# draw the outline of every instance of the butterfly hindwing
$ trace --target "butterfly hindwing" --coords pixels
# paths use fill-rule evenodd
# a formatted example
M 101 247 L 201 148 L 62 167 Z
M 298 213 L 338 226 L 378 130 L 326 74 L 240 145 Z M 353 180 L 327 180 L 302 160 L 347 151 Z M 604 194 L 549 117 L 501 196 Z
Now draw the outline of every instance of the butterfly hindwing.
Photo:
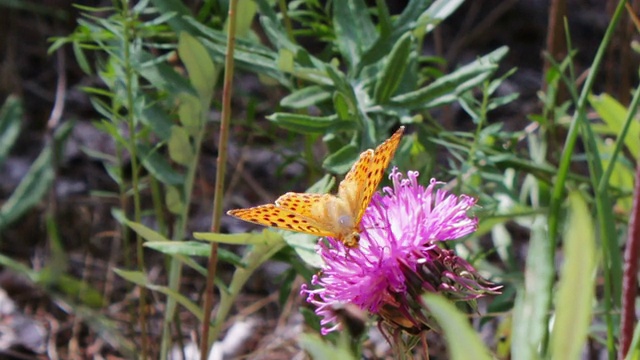
M 313 219 L 302 216 L 288 209 L 280 208 L 273 204 L 267 204 L 265 205 L 244 209 L 229 210 L 228 214 L 243 220 L 261 225 L 275 227 L 287 230 L 306 233 L 318 236 L 328 236 L 332 235 L 325 230 L 322 224 Z

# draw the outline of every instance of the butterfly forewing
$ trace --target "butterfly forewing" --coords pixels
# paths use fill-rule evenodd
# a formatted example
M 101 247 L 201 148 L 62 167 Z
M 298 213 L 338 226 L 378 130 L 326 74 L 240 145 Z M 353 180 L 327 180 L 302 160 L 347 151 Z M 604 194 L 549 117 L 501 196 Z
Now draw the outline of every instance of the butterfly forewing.
M 362 199 L 367 181 L 367 174 L 372 162 L 374 154 L 374 150 L 370 149 L 362 153 L 357 161 L 346 175 L 344 179 L 339 186 L 338 196 L 349 204 L 349 208 L 351 209 L 351 215 L 354 219 L 363 205 Z M 364 204 L 365 208 L 368 204 Z
M 390 162 L 393 157 L 401 139 L 404 131 L 404 127 L 400 127 L 392 136 L 376 148 L 371 163 L 370 167 L 367 171 L 366 176 L 366 184 L 363 189 L 362 194 L 361 203 L 366 205 L 359 209 L 356 218 L 356 223 L 359 223 L 365 211 L 369 204 L 374 193 L 379 185 Z
M 278 198 L 274 203 L 277 207 L 286 209 L 303 216 L 314 218 L 318 216 L 314 214 L 314 207 L 321 205 L 327 201 L 327 197 L 333 196 L 329 194 L 301 193 L 288 192 Z

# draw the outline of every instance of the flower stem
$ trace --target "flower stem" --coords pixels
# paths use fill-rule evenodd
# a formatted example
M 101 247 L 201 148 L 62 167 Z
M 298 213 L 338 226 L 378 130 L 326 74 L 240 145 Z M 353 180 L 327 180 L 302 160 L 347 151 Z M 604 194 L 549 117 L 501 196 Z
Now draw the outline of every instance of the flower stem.
M 234 57 L 236 23 L 236 19 L 238 0 L 232 0 L 229 4 L 229 11 L 227 41 L 227 50 L 225 60 L 223 88 L 222 109 L 219 139 L 216 180 L 214 192 L 214 200 L 212 218 L 211 232 L 219 232 L 221 219 L 224 190 L 224 178 L 226 166 L 228 136 L 231 114 L 231 102 L 234 67 L 233 55 Z M 213 306 L 213 288 L 217 265 L 218 243 L 212 241 L 208 267 L 208 273 L 204 298 L 204 316 L 202 326 L 202 335 L 200 343 L 201 360 L 206 360 L 208 357 L 208 351 L 210 342 L 209 335 L 209 331 L 211 320 L 211 314 Z

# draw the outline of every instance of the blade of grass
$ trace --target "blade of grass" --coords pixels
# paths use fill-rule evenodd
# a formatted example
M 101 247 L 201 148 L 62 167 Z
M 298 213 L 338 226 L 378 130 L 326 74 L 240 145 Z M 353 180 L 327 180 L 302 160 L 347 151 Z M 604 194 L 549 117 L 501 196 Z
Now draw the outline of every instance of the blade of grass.
M 593 87 L 597 75 L 602 63 L 607 48 L 613 36 L 616 27 L 620 20 L 624 8 L 625 0 L 620 0 L 617 6 L 596 54 L 591 66 L 591 70 L 588 75 L 579 97 L 575 112 L 570 125 L 561 158 L 558 170 L 558 175 L 553 188 L 550 208 L 549 213 L 549 240 L 551 243 L 549 256 L 553 258 L 557 244 L 561 203 L 562 205 L 565 186 L 579 131 L 582 125 L 586 120 L 586 107 L 588 95 Z M 615 358 L 615 350 L 613 344 L 614 336 L 609 336 L 608 346 L 610 358 Z M 543 345 L 543 349 L 547 349 L 546 340 Z M 551 300 L 548 305 L 549 311 L 552 305 Z M 548 330 L 545 338 L 548 338 Z
M 578 191 L 573 191 L 569 196 L 569 222 L 565 232 L 564 249 L 565 259 L 556 294 L 556 317 L 554 324 L 551 341 L 551 359 L 578 359 L 587 338 L 593 310 L 596 258 L 595 231 L 591 213 L 584 199 Z

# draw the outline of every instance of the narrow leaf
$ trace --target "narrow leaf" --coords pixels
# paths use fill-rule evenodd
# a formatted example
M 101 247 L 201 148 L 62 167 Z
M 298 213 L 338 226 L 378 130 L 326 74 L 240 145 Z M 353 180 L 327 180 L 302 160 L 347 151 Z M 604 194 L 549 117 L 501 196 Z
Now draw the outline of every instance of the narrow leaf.
M 507 47 L 501 47 L 493 52 L 477 60 L 458 69 L 452 73 L 441 77 L 432 83 L 418 90 L 395 96 L 391 100 L 395 105 L 404 107 L 425 109 L 455 101 L 457 96 L 470 89 L 481 84 L 484 81 L 498 68 L 497 63 L 506 55 Z
M 171 130 L 171 135 L 168 143 L 169 155 L 172 160 L 181 165 L 188 166 L 195 157 L 195 153 L 188 134 L 184 127 L 174 125 Z
M 396 90 L 403 78 L 404 73 L 408 63 L 407 60 L 411 51 L 411 46 L 412 40 L 411 35 L 408 33 L 401 37 L 394 46 L 386 61 L 382 70 L 378 77 L 375 88 L 374 97 L 378 103 L 386 103 Z
M 166 237 L 142 224 L 130 221 L 125 221 L 126 225 L 128 226 L 139 235 L 147 241 L 155 242 L 158 241 L 170 241 Z
M 357 158 L 359 153 L 359 149 L 352 144 L 348 144 L 327 157 L 323 162 L 322 167 L 334 173 L 343 174 L 347 172 L 351 167 Z
M 144 246 L 155 250 L 165 254 L 190 256 L 209 257 L 211 252 L 211 244 L 197 241 L 157 241 L 155 242 L 148 242 L 144 244 Z M 223 248 L 219 248 L 218 251 L 219 260 L 227 262 L 237 266 L 243 266 L 240 257 L 233 253 Z
M 323 117 L 289 113 L 276 113 L 267 117 L 268 120 L 272 121 L 285 129 L 304 134 L 324 134 L 328 129 L 339 121 L 335 115 Z
M 333 2 L 333 17 L 336 36 L 336 43 L 341 53 L 351 67 L 356 67 L 360 61 L 361 54 L 377 39 L 377 31 L 370 16 L 366 3 L 362 0 L 345 0 Z
M 0 231 L 10 223 L 16 220 L 32 207 L 36 205 L 42 199 L 49 189 L 54 177 L 54 171 L 51 158 L 52 154 L 50 147 L 45 147 L 42 151 L 20 183 L 8 199 L 0 208 Z
M 467 318 L 460 313 L 449 301 L 439 295 L 427 294 L 423 298 L 430 312 L 436 320 L 443 331 L 447 342 L 450 356 L 449 358 L 455 360 L 466 360 L 470 359 L 481 360 L 491 360 L 488 349 L 484 345 L 482 341 L 471 327 Z
M 279 241 L 283 241 L 282 236 L 272 231 L 264 229 L 261 233 L 230 234 L 208 233 L 198 233 L 200 232 L 193 233 L 193 237 L 198 240 L 214 242 L 237 245 L 262 244 L 275 238 Z
M 188 93 L 182 93 L 179 97 L 180 105 L 179 103 L 178 111 L 179 119 L 184 128 L 190 136 L 195 137 L 201 131 L 202 117 L 202 104 L 198 98 Z
M 302 109 L 319 104 L 330 99 L 331 99 L 331 92 L 327 91 L 324 87 L 312 85 L 295 91 L 281 100 L 280 104 L 285 107 L 296 109 Z
M 114 272 L 123 278 L 137 285 L 142 286 L 154 291 L 159 292 L 168 296 L 183 306 L 195 316 L 198 320 L 202 321 L 203 317 L 203 314 L 199 306 L 183 295 L 167 287 L 152 284 L 148 279 L 144 273 L 137 271 L 128 271 L 120 269 L 114 269 Z
M 163 156 L 153 149 L 151 149 L 148 145 L 142 144 L 137 144 L 139 154 L 145 154 L 141 156 L 143 166 L 157 179 L 161 182 L 167 185 L 174 185 L 174 186 L 183 184 L 185 180 L 184 175 L 175 170 L 169 163 L 165 156 Z
M 589 96 L 589 101 L 608 128 L 610 133 L 615 135 L 619 134 L 624 124 L 628 111 L 625 107 L 616 100 L 606 93 L 598 96 L 593 95 Z M 630 154 L 637 159 L 640 155 L 640 142 L 637 140 L 640 139 L 640 124 L 636 121 L 632 121 L 629 125 L 628 133 L 624 140 L 624 144 L 629 150 Z
M 308 352 L 312 359 L 335 359 L 354 360 L 356 359 L 350 352 L 343 348 L 338 348 L 330 343 L 322 339 L 319 335 L 307 333 L 300 335 L 299 342 L 301 348 Z
M 548 255 L 550 251 L 546 228 L 546 218 L 539 216 L 534 218 L 526 263 L 524 284 L 518 286 L 513 318 L 512 339 L 511 353 L 513 358 L 525 360 L 535 360 L 540 358 L 538 351 L 548 328 L 547 317 L 547 306 L 551 296 L 550 291 L 554 278 L 553 265 Z
M 178 52 L 181 59 L 187 69 L 191 83 L 198 93 L 204 104 L 208 104 L 211 100 L 216 79 L 214 79 L 215 71 L 213 62 L 207 51 L 201 43 L 197 39 L 186 32 L 181 32 L 178 45 Z
M 436 0 L 420 17 L 417 22 L 416 31 L 421 33 L 423 35 L 430 32 L 441 22 L 452 14 L 465 0 Z
M 16 96 L 9 96 L 0 110 L 0 165 L 3 164 L 11 148 L 14 144 L 20 131 L 23 110 L 21 102 Z
M 585 201 L 579 192 L 575 191 L 569 194 L 569 222 L 565 232 L 564 250 L 565 260 L 562 269 L 557 292 L 556 305 L 556 317 L 551 339 L 551 359 L 578 359 L 587 340 L 593 309 L 595 278 L 596 255 L 595 232 L 592 216 Z

